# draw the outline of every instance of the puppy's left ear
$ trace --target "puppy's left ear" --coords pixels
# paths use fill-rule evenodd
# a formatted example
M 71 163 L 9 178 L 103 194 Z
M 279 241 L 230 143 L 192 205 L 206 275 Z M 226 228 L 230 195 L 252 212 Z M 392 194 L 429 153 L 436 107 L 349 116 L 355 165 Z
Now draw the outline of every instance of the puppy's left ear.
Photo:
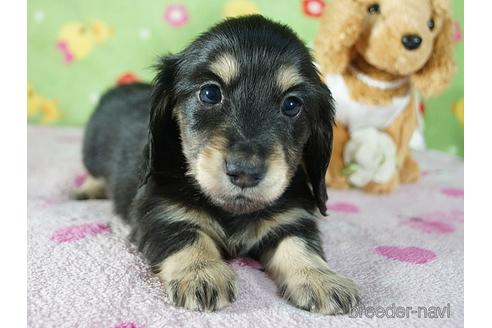
M 325 182 L 325 177 L 331 156 L 332 146 L 332 141 L 334 118 L 334 105 L 331 93 L 324 83 L 320 80 L 317 108 L 310 113 L 311 135 L 304 149 L 304 163 L 306 171 L 311 183 L 313 192 L 318 208 L 323 215 L 326 215 L 326 202 L 328 199 Z
M 437 95 L 450 85 L 456 68 L 453 56 L 454 44 L 452 36 L 453 24 L 449 0 L 433 0 L 432 2 L 434 15 L 436 22 L 439 21 L 440 29 L 434 41 L 433 52 L 427 63 L 417 72 L 411 78 L 412 82 L 423 95 L 428 97 Z
M 181 166 L 183 164 L 181 160 L 182 155 L 181 148 L 181 144 L 178 126 L 173 115 L 174 108 L 176 104 L 176 100 L 174 86 L 175 86 L 177 69 L 180 58 L 181 57 L 177 55 L 163 57 L 156 66 L 158 73 L 154 80 L 151 101 L 148 142 L 144 150 L 144 166 L 141 178 L 141 184 L 145 184 L 151 175 L 157 175 L 161 172 Z

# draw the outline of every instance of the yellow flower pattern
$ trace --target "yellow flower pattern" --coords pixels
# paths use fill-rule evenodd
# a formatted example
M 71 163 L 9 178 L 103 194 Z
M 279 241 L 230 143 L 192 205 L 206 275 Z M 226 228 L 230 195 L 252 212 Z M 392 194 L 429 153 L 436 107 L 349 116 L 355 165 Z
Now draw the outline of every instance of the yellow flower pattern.
M 27 93 L 27 111 L 28 119 L 32 119 L 35 120 L 40 117 L 39 123 L 44 124 L 50 124 L 58 122 L 62 116 L 56 100 L 46 98 L 40 95 L 34 88 L 30 82 L 28 82 Z

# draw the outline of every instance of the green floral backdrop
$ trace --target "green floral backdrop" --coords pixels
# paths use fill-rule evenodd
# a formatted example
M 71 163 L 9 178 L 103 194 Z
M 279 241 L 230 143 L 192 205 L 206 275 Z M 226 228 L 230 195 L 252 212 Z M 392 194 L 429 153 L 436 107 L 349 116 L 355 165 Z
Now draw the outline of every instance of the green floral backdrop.
M 111 86 L 136 80 L 150 81 L 154 73 L 151 66 L 159 55 L 176 52 L 180 50 L 199 34 L 225 17 L 256 12 L 288 24 L 312 47 L 318 27 L 318 18 L 324 7 L 324 0 L 107 0 L 28 0 L 28 31 L 28 123 L 80 126 L 86 122 L 100 96 Z M 444 150 L 454 154 L 463 155 L 463 1 L 454 0 L 456 58 L 459 69 L 451 88 L 442 96 L 424 101 L 425 132 L 427 144 L 431 148 Z

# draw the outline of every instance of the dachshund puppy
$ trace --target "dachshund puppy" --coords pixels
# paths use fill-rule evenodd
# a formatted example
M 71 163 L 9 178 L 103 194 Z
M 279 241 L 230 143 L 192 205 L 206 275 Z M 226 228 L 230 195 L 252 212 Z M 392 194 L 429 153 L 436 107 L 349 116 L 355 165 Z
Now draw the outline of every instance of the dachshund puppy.
M 327 196 L 324 179 L 330 157 L 332 138 L 333 108 L 330 92 L 321 79 L 308 50 L 291 29 L 258 16 L 249 16 L 225 21 L 201 36 L 179 54 L 165 57 L 161 60 L 153 86 L 142 84 L 124 85 L 111 90 L 102 98 L 87 127 L 83 150 L 84 163 L 91 176 L 78 192 L 77 198 L 100 198 L 109 194 L 114 201 L 115 209 L 132 228 L 131 239 L 138 247 L 167 289 L 168 294 L 174 304 L 191 310 L 214 311 L 232 303 L 237 296 L 236 275 L 225 261 L 240 256 L 249 256 L 261 262 L 278 287 L 282 296 L 295 306 L 311 311 L 332 314 L 348 313 L 357 302 L 357 287 L 352 281 L 333 272 L 325 261 L 317 226 L 317 213 L 325 213 Z

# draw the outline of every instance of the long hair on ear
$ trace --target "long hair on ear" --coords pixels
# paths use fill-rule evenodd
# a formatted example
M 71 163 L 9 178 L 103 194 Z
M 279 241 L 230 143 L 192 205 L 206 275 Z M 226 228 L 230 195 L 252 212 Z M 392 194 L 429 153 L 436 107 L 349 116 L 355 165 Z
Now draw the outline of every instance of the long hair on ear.
M 427 63 L 411 77 L 412 82 L 423 95 L 428 97 L 436 95 L 443 91 L 451 83 L 453 75 L 456 69 L 455 63 L 453 57 L 453 41 L 452 37 L 453 25 L 453 21 L 451 16 L 449 0 L 432 0 L 433 8 L 435 19 L 441 22 L 439 31 L 434 42 L 433 52 Z
M 161 173 L 165 172 L 170 173 L 170 170 L 178 168 L 184 164 L 179 133 L 179 129 L 173 115 L 173 111 L 176 104 L 175 87 L 177 66 L 181 57 L 177 55 L 170 55 L 160 59 L 158 64 L 155 66 L 158 72 L 153 82 L 153 88 L 151 98 L 148 141 L 144 151 L 144 165 L 141 177 L 141 185 L 145 184 L 150 176 L 157 176 Z
M 311 184 L 316 203 L 322 215 L 326 215 L 326 202 L 328 199 L 325 182 L 325 177 L 331 156 L 334 118 L 334 105 L 331 93 L 324 83 L 320 80 L 317 107 L 310 115 L 310 122 L 311 134 L 305 147 L 304 152 L 304 165 Z
M 358 40 L 363 30 L 366 11 L 362 4 L 355 0 L 334 0 L 326 6 L 317 35 L 315 42 L 316 61 L 320 64 L 323 73 L 341 73 L 345 71 L 351 59 L 353 47 Z

